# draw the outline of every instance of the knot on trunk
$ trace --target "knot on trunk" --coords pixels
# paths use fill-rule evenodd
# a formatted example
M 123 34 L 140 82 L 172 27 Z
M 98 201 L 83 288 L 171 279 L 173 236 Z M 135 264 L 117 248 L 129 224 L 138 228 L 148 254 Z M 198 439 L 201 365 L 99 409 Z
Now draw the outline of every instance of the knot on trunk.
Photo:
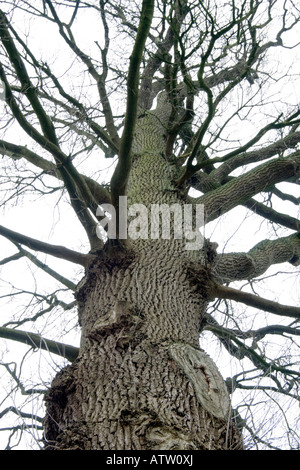
M 179 343 L 175 343 L 169 346 L 169 353 L 171 357 L 180 367 L 189 379 L 192 384 L 198 400 L 204 409 L 214 416 L 221 419 L 227 420 L 230 412 L 230 401 L 229 396 L 225 382 L 222 377 L 212 359 L 203 351 L 187 344 Z
M 92 339 L 100 341 L 112 334 L 118 333 L 116 336 L 118 340 L 118 344 L 126 344 L 130 342 L 135 338 L 137 338 L 137 328 L 142 324 L 142 319 L 138 314 L 136 307 L 132 303 L 122 300 L 118 300 L 116 303 L 114 308 L 95 322 L 88 336 Z

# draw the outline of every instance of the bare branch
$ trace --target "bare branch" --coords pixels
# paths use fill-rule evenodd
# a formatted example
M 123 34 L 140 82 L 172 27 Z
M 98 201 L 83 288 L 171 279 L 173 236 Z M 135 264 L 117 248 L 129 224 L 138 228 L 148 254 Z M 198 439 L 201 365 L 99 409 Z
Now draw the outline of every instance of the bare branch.
M 114 123 L 113 115 L 105 87 L 105 70 L 103 75 L 100 75 L 97 71 L 90 57 L 81 50 L 76 43 L 73 35 L 71 31 L 70 25 L 66 25 L 61 22 L 55 9 L 51 1 L 49 0 L 45 0 L 45 3 L 48 5 L 53 17 L 59 28 L 59 31 L 61 35 L 72 50 L 83 62 L 86 65 L 89 72 L 96 82 L 97 84 L 104 112 L 107 128 L 112 140 L 113 144 L 117 147 L 119 146 L 119 137 L 116 129 Z
M 232 288 L 220 285 L 215 285 L 214 290 L 214 295 L 219 298 L 232 300 L 243 303 L 249 306 L 262 310 L 267 311 L 271 313 L 285 317 L 300 318 L 300 308 L 292 306 L 283 305 L 273 301 L 257 296 L 253 294 Z
M 219 325 L 217 321 L 211 317 L 209 317 L 205 329 L 211 332 L 218 337 L 229 353 L 240 360 L 246 357 L 251 360 L 255 367 L 263 371 L 268 374 L 269 378 L 275 382 L 277 386 L 276 391 L 282 391 L 282 387 L 276 377 L 271 375 L 272 371 L 280 372 L 287 375 L 299 377 L 300 373 L 296 370 L 286 368 L 276 364 L 276 362 L 268 362 L 265 357 L 257 352 L 254 347 L 249 347 L 237 337 L 242 335 L 237 335 L 236 332 Z M 234 390 L 237 382 L 237 377 L 226 379 L 227 386 Z
M 256 194 L 279 182 L 285 181 L 293 177 L 299 177 L 300 173 L 300 150 L 284 158 L 279 158 L 263 164 L 230 181 L 212 192 L 198 198 L 195 202 L 204 204 L 206 213 L 206 222 L 211 221 L 225 213 L 237 205 L 242 204 Z
M 291 132 L 285 137 L 279 140 L 274 142 L 270 145 L 259 149 L 247 152 L 243 152 L 240 148 L 240 152 L 236 156 L 232 155 L 228 157 L 222 157 L 219 159 L 219 163 L 222 159 L 224 163 L 217 168 L 214 172 L 213 175 L 215 179 L 221 182 L 226 176 L 236 169 L 242 166 L 253 163 L 268 159 L 283 152 L 288 149 L 295 148 L 300 142 L 300 132 Z
M 9 156 L 14 160 L 25 158 L 29 162 L 39 168 L 45 171 L 45 173 L 55 177 L 60 180 L 62 180 L 62 176 L 59 170 L 57 165 L 56 165 L 32 151 L 25 146 L 17 145 L 0 139 L 0 154 Z M 85 182 L 96 200 L 97 204 L 111 203 L 111 201 L 109 192 L 102 186 L 94 180 L 84 175 L 80 174 L 80 176 Z
M 43 422 L 43 418 L 40 417 L 31 413 L 26 413 L 21 410 L 16 408 L 16 407 L 11 406 L 7 408 L 0 412 L 0 419 L 4 417 L 6 414 L 11 412 L 24 419 L 30 419 L 41 423 Z
M 16 368 L 14 362 L 12 368 L 10 363 L 0 363 L 0 366 L 3 366 L 7 371 L 16 383 L 21 392 L 21 394 L 27 396 L 25 395 L 41 394 L 43 395 L 47 393 L 47 389 L 31 388 L 27 389 L 22 382 L 18 376 L 16 372 Z
M 23 343 L 28 345 L 34 348 L 42 349 L 63 357 L 67 359 L 72 362 L 78 357 L 79 349 L 73 346 L 62 343 L 44 338 L 37 334 L 25 331 L 0 327 L 0 337 Z
M 273 240 L 265 240 L 257 244 L 247 253 L 225 253 L 217 255 L 213 269 L 215 277 L 223 282 L 228 282 L 236 280 L 249 279 L 257 277 L 263 274 L 271 265 L 287 262 L 297 265 L 297 261 L 300 257 L 300 234 L 296 233 L 289 236 L 280 238 Z
M 242 204 L 255 213 L 268 220 L 290 229 L 296 231 L 300 232 L 300 221 L 297 219 L 286 214 L 281 213 L 272 208 L 269 207 L 251 198 L 247 201 Z
M 55 257 L 64 259 L 73 263 L 83 265 L 81 266 L 86 266 L 94 259 L 94 255 L 84 254 L 80 253 L 69 249 L 65 247 L 57 245 L 53 245 L 40 241 L 19 233 L 6 228 L 0 225 L 0 234 L 10 240 L 10 241 L 24 245 L 35 251 L 40 251 L 44 253 L 49 254 Z
M 48 274 L 73 291 L 77 290 L 76 289 L 76 284 L 75 284 L 68 279 L 58 273 L 44 263 L 37 259 L 34 255 L 30 253 L 19 245 L 17 243 L 16 245 L 17 247 L 21 256 L 23 256 L 27 257 L 30 261 L 41 269 Z
M 142 56 L 152 21 L 154 6 L 154 0 L 144 0 L 142 6 L 140 21 L 133 49 L 131 54 L 127 82 L 127 101 L 124 128 L 121 141 L 118 163 L 111 180 L 111 187 L 113 203 L 117 208 L 119 196 L 124 195 L 131 167 L 131 150 L 138 109 L 138 95 L 140 67 Z

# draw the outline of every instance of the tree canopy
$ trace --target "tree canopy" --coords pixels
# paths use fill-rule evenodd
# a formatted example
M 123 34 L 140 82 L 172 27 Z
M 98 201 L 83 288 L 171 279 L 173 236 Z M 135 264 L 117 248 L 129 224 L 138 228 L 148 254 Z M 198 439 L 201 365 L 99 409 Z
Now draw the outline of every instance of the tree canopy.
M 43 401 L 55 373 L 78 356 L 80 330 L 76 314 L 75 290 L 85 270 L 111 242 L 99 237 L 97 209 L 107 203 L 119 209 L 119 198 L 126 195 L 140 133 L 154 122 L 158 123 L 144 148 L 149 153 L 156 138 L 164 160 L 175 166 L 178 176 L 165 191 L 176 191 L 187 203 L 203 205 L 205 224 L 201 229 L 205 237 L 204 249 L 213 274 L 209 284 L 210 301 L 199 342 L 217 363 L 231 394 L 234 419 L 244 434 L 246 449 L 299 449 L 299 290 L 300 241 L 299 218 L 300 185 L 299 31 L 299 9 L 293 0 L 231 0 L 227 2 L 183 0 L 142 1 L 76 0 L 18 1 L 1 1 L 0 18 L 0 77 L 2 88 L 0 106 L 1 202 L 1 328 L 1 364 L 0 427 L 8 449 L 26 445 L 38 447 L 42 433 Z M 117 219 L 117 238 L 112 245 L 115 250 L 124 250 Z

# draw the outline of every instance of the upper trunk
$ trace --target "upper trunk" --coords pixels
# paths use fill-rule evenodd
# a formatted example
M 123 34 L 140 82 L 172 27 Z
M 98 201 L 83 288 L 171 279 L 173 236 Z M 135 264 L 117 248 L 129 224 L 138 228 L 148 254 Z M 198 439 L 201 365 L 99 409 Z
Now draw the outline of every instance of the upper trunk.
M 150 450 L 223 449 L 236 449 L 241 447 L 240 435 L 231 423 L 229 397 L 223 380 L 212 360 L 199 348 L 199 332 L 209 297 L 210 274 L 208 261 L 203 252 L 186 250 L 186 240 L 172 237 L 171 229 L 171 239 L 131 238 L 125 251 L 104 250 L 97 262 L 90 266 L 76 293 L 79 309 L 79 320 L 83 331 L 79 357 L 72 365 L 66 368 L 55 378 L 47 398 L 47 415 L 45 421 L 46 448 L 63 449 Z M 171 108 L 160 99 L 156 112 L 152 112 L 138 121 L 133 149 L 133 162 L 128 188 L 128 207 L 141 203 L 147 211 L 147 221 L 151 226 L 151 204 L 184 205 L 184 196 L 177 192 L 171 181 L 178 176 L 178 167 L 164 158 L 165 126 Z

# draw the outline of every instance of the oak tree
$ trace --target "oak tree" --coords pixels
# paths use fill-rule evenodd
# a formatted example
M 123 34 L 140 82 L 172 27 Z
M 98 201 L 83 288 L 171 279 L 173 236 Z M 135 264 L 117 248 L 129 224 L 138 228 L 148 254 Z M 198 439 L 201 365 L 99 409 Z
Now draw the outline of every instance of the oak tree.
M 27 399 L 43 396 L 44 416 L 9 401 L 9 394 L 1 401 L 0 418 L 18 416 L 20 423 L 1 428 L 10 431 L 8 449 L 19 431 L 41 430 L 41 448 L 64 450 L 210 450 L 281 446 L 280 436 L 273 442 L 274 422 L 268 435 L 253 411 L 270 400 L 280 407 L 281 396 L 291 406 L 299 400 L 298 340 L 300 311 L 295 292 L 283 301 L 281 289 L 297 287 L 295 280 L 300 262 L 299 203 L 300 155 L 300 112 L 296 88 L 299 21 L 299 10 L 292 0 L 237 0 L 223 1 L 167 0 L 119 1 L 100 0 L 1 1 L 0 21 L 1 137 L 1 201 L 4 216 L 0 231 L 4 252 L 1 258 L 2 277 L 7 277 L 0 294 L 3 302 L 2 345 L 26 343 L 24 357 L 18 365 L 3 354 L 1 365 L 3 379 Z M 27 356 L 33 350 L 44 350 L 39 370 L 50 365 L 51 383 L 25 382 L 22 367 Z M 30 200 L 29 224 L 7 221 L 7 209 Z M 292 417 L 282 445 L 297 448 L 300 439 Z M 50 237 L 43 233 L 37 210 L 41 200 L 47 220 L 54 220 Z M 80 332 L 80 342 L 67 345 L 68 335 L 73 328 Z M 242 236 L 242 248 L 228 240 L 235 231 Z M 61 223 L 65 231 L 62 242 L 56 238 L 56 228 Z M 237 363 L 230 376 L 226 361 L 229 356 Z M 35 281 L 29 289 L 27 276 Z M 270 291 L 263 287 L 270 278 Z M 261 392 L 257 400 L 250 393 Z M 239 403 L 232 398 L 239 392 Z

